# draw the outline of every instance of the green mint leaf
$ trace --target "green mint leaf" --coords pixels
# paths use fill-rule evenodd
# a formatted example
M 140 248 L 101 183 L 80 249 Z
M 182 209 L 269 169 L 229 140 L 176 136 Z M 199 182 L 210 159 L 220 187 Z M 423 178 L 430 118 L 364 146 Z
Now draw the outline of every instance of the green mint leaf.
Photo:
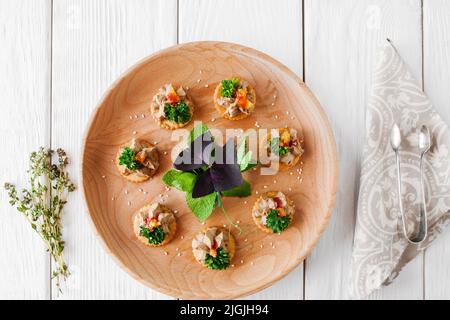
M 192 192 L 193 187 L 196 181 L 197 177 L 196 175 L 190 172 L 184 172 L 173 169 L 168 171 L 164 175 L 162 179 L 165 184 L 170 187 L 174 187 L 181 191 L 188 192 Z
M 280 217 L 277 210 L 270 210 L 268 215 L 267 216 L 267 227 L 271 229 L 274 233 L 280 233 L 285 230 L 286 230 L 289 225 L 292 219 L 288 216 Z
M 125 165 L 127 169 L 134 171 L 142 167 L 140 163 L 135 160 L 135 152 L 129 147 L 125 147 L 122 152 L 119 158 L 119 164 L 121 165 Z
M 252 158 L 252 152 L 250 151 L 247 152 L 247 136 L 245 136 L 237 151 L 237 162 L 240 166 L 240 171 L 243 172 L 247 171 L 257 166 L 257 162 L 255 162 Z
M 186 202 L 188 206 L 194 214 L 201 222 L 206 221 L 208 217 L 212 214 L 216 206 L 216 201 L 217 195 L 216 193 L 212 193 L 203 197 L 197 198 L 192 198 L 192 193 L 187 191 L 186 196 Z
M 235 78 L 231 79 L 222 80 L 221 85 L 221 96 L 230 98 L 233 97 L 236 91 L 237 87 L 239 83 L 239 79 Z
M 209 254 L 206 254 L 205 263 L 205 264 L 209 269 L 216 270 L 223 270 L 227 269 L 230 264 L 230 254 L 223 249 L 221 247 L 217 249 L 217 255 L 218 256 L 214 257 Z
M 140 236 L 144 237 L 148 239 L 149 244 L 156 245 L 158 245 L 163 242 L 165 238 L 165 234 L 161 226 L 153 229 L 153 231 L 151 231 L 145 226 L 140 226 Z
M 249 182 L 244 180 L 244 183 L 240 186 L 224 191 L 221 192 L 222 195 L 226 197 L 246 197 L 250 196 L 252 192 L 251 190 L 251 186 Z

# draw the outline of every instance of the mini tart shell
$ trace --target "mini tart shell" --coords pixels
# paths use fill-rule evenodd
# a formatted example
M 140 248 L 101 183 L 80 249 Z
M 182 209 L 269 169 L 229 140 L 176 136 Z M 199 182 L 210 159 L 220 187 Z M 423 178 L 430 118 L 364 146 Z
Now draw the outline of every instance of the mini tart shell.
M 150 208 L 151 204 L 150 204 L 143 207 L 136 212 L 133 216 L 133 229 L 136 236 L 140 242 L 147 246 L 152 247 L 159 247 L 163 246 L 167 244 L 172 240 L 176 233 L 177 227 L 176 218 L 174 212 L 169 208 L 165 206 L 160 204 L 160 207 L 164 209 L 164 211 L 172 213 L 174 217 L 174 221 L 169 225 L 169 233 L 166 233 L 165 236 L 164 240 L 159 244 L 158 245 L 154 245 L 149 243 L 148 239 L 140 235 L 140 230 L 141 222 L 137 221 L 139 213 L 143 210 L 147 210 Z
M 235 240 L 231 232 L 230 233 L 228 229 L 222 227 L 218 227 L 212 226 L 213 227 L 209 227 L 202 229 L 203 230 L 199 232 L 195 235 L 207 233 L 206 232 L 207 230 L 211 228 L 217 228 L 217 229 L 222 231 L 223 232 L 229 232 L 229 239 L 228 248 L 228 252 L 230 256 L 230 265 L 231 267 L 231 263 L 235 254 L 236 247 Z M 205 263 L 198 260 L 197 260 L 194 255 L 194 258 L 199 264 L 208 269 L 209 269 Z
M 121 150 L 128 145 L 122 145 L 124 146 L 120 147 L 117 153 L 116 158 L 116 162 L 115 160 L 116 167 L 122 177 L 123 177 L 127 180 L 134 183 L 141 183 L 147 181 L 152 177 L 155 175 L 158 170 L 159 169 L 155 170 L 155 173 L 151 176 L 139 176 L 135 173 L 134 173 L 127 175 L 121 172 L 120 168 L 119 159 L 121 154 Z M 144 143 L 150 145 L 148 146 L 152 146 L 152 144 L 146 140 L 140 139 L 141 143 Z M 159 154 L 159 150 L 157 148 L 157 150 Z
M 303 155 L 304 154 L 302 154 L 295 157 L 291 164 L 287 164 L 283 163 L 280 160 L 279 165 L 279 170 L 282 171 L 286 171 L 296 166 L 299 162 Z M 260 145 L 261 150 L 265 150 L 267 147 L 268 140 L 270 137 L 270 133 L 267 135 L 261 140 Z M 303 142 L 302 142 L 304 138 L 303 135 L 303 131 L 300 129 L 296 129 L 297 131 L 298 137 L 297 137 L 299 141 L 302 148 L 303 150 Z M 278 130 L 282 130 L 286 128 L 278 128 Z M 267 167 L 271 165 L 263 165 Z
M 156 117 L 153 111 L 155 108 L 160 106 L 152 98 L 152 106 L 150 109 L 151 112 L 153 117 L 160 127 L 161 127 L 168 130 L 174 130 L 185 127 L 186 126 L 192 121 L 194 114 L 194 112 L 195 108 L 193 103 L 189 96 L 186 94 L 185 98 L 185 102 L 186 102 L 189 108 L 191 117 L 190 120 L 185 123 L 182 124 L 178 123 L 165 119 L 161 120 Z
M 265 193 L 258 198 L 252 208 L 252 212 L 251 212 L 253 220 L 257 227 L 261 230 L 265 232 L 270 234 L 274 234 L 273 230 L 264 225 L 254 216 L 253 211 L 258 209 L 258 205 L 260 202 L 264 197 L 268 197 L 272 198 L 276 196 L 279 191 L 272 191 Z M 288 203 L 288 205 L 293 206 L 293 201 L 291 200 L 286 196 L 286 199 Z M 291 215 L 291 220 L 288 227 L 292 224 L 294 220 L 295 214 Z
M 221 106 L 217 103 L 218 98 L 221 98 L 220 94 L 222 86 L 220 81 L 219 83 L 216 87 L 214 94 L 214 105 L 216 109 L 223 118 L 234 121 L 240 120 L 248 117 L 252 113 L 248 114 L 242 113 L 235 117 L 229 117 L 229 116 L 225 114 L 226 109 Z M 248 86 L 248 90 L 252 93 L 254 98 L 251 102 L 253 103 L 255 109 L 256 107 L 256 94 L 253 87 L 249 84 Z

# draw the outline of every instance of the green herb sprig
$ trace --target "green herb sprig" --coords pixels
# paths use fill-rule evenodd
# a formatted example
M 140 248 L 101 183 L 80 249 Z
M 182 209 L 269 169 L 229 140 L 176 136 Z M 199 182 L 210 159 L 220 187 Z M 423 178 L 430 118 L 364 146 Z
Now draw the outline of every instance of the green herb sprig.
M 214 257 L 209 254 L 206 254 L 205 263 L 205 264 L 209 269 L 216 270 L 223 270 L 227 269 L 230 264 L 230 254 L 223 249 L 221 247 L 217 249 L 217 255 L 218 256 Z
M 233 78 L 231 79 L 222 80 L 221 83 L 221 96 L 230 98 L 233 97 L 236 91 L 237 87 L 239 83 L 239 79 L 235 78 Z
M 280 233 L 287 229 L 292 219 L 288 216 L 280 217 L 277 210 L 270 210 L 267 216 L 267 221 L 266 225 L 275 233 Z
M 169 120 L 174 122 L 183 124 L 187 122 L 191 119 L 191 115 L 189 107 L 186 103 L 181 101 L 174 105 L 169 104 L 165 104 L 164 109 L 164 113 L 166 118 Z
M 140 236 L 144 237 L 148 239 L 149 244 L 155 245 L 159 245 L 163 242 L 165 238 L 165 234 L 162 227 L 157 227 L 152 230 L 154 231 L 150 231 L 150 229 L 144 226 L 140 226 Z
M 129 147 L 125 147 L 122 152 L 119 158 L 119 164 L 124 166 L 128 169 L 132 171 L 134 171 L 142 167 L 142 164 L 135 160 L 136 156 L 136 155 L 134 151 Z
M 23 189 L 19 195 L 16 188 L 12 183 L 5 183 L 4 187 L 8 191 L 9 203 L 14 207 L 25 217 L 32 227 L 43 240 L 55 264 L 55 269 L 52 274 L 52 278 L 56 280 L 56 286 L 61 291 L 60 285 L 61 279 L 66 280 L 70 273 L 63 257 L 63 252 L 65 244 L 62 238 L 62 233 L 61 218 L 63 209 L 66 203 L 68 194 L 74 191 L 75 187 L 69 178 L 66 168 L 69 162 L 65 150 L 59 149 L 56 152 L 58 160 L 58 164 L 52 164 L 52 156 L 55 151 L 48 149 L 41 148 L 36 152 L 31 153 L 30 158 L 30 164 L 28 172 L 29 176 L 29 189 Z
M 280 139 L 278 138 L 273 138 L 270 142 L 270 147 L 273 153 L 279 156 L 281 156 L 286 155 L 289 151 L 290 150 L 286 147 L 280 146 Z

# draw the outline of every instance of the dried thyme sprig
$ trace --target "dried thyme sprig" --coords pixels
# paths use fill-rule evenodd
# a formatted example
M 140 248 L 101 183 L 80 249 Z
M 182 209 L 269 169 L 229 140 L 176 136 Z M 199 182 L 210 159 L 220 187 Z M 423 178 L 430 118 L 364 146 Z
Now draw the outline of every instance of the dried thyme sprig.
M 50 254 L 56 266 L 52 276 L 56 281 L 56 286 L 60 290 L 61 279 L 66 280 L 70 273 L 66 264 L 63 258 L 64 242 L 62 239 L 61 224 L 61 217 L 62 211 L 67 201 L 68 193 L 75 191 L 75 185 L 70 181 L 66 168 L 68 164 L 68 159 L 64 150 L 60 149 L 56 151 L 58 162 L 57 164 L 52 164 L 52 156 L 54 151 L 49 149 L 45 149 L 41 147 L 39 151 L 31 153 L 30 158 L 30 166 L 28 172 L 30 185 L 29 189 L 23 189 L 20 195 L 14 185 L 10 183 L 5 183 L 4 187 L 8 191 L 9 199 L 9 203 L 17 209 L 27 219 L 31 226 L 39 235 L 45 243 Z

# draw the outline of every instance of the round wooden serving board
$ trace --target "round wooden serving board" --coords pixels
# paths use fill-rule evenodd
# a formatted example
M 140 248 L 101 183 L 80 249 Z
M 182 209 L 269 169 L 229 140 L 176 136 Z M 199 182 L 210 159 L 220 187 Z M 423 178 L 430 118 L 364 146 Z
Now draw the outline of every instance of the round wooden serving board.
M 293 270 L 311 251 L 323 232 L 330 217 L 337 187 L 338 163 L 335 143 L 332 130 L 323 109 L 305 84 L 288 68 L 265 54 L 236 44 L 217 42 L 197 42 L 176 46 L 152 55 L 134 67 L 113 85 L 94 113 L 85 136 L 82 164 L 83 189 L 88 209 L 96 231 L 108 251 L 133 277 L 154 289 L 172 296 L 185 299 L 229 299 L 251 294 L 269 286 Z M 161 129 L 150 115 L 149 107 L 153 96 L 161 86 L 167 83 L 191 88 L 188 92 L 196 105 L 194 120 L 204 122 L 211 128 L 223 130 L 227 128 L 255 128 L 256 121 L 263 128 L 277 128 L 287 125 L 293 128 L 302 128 L 305 140 L 304 164 L 274 176 L 261 176 L 259 170 L 243 173 L 253 186 L 253 195 L 245 199 L 225 198 L 224 205 L 229 215 L 234 221 L 239 220 L 243 231 L 241 235 L 233 228 L 237 246 L 233 266 L 225 271 L 211 271 L 196 263 L 191 251 L 191 240 L 196 233 L 204 227 L 186 206 L 183 193 L 174 189 L 167 191 L 161 180 L 164 173 L 172 167 L 171 152 L 177 141 L 171 141 L 171 131 Z M 171 243 L 161 248 L 150 248 L 141 244 L 133 233 L 132 214 L 150 202 L 164 200 L 164 204 L 177 211 L 178 231 Z M 141 184 L 130 183 L 120 176 L 113 161 L 119 147 L 134 137 L 158 143 L 161 159 L 161 167 L 153 179 Z M 249 117 L 238 122 L 219 118 L 212 101 L 215 86 L 221 79 L 239 75 L 255 87 L 257 98 L 256 111 Z M 293 200 L 297 209 L 294 223 L 282 235 L 269 235 L 257 229 L 252 220 L 251 208 L 260 194 L 270 190 L 282 190 Z M 223 225 L 229 223 L 217 208 L 205 226 Z M 193 121 L 186 129 L 193 128 Z M 297 171 L 303 167 L 302 175 Z

